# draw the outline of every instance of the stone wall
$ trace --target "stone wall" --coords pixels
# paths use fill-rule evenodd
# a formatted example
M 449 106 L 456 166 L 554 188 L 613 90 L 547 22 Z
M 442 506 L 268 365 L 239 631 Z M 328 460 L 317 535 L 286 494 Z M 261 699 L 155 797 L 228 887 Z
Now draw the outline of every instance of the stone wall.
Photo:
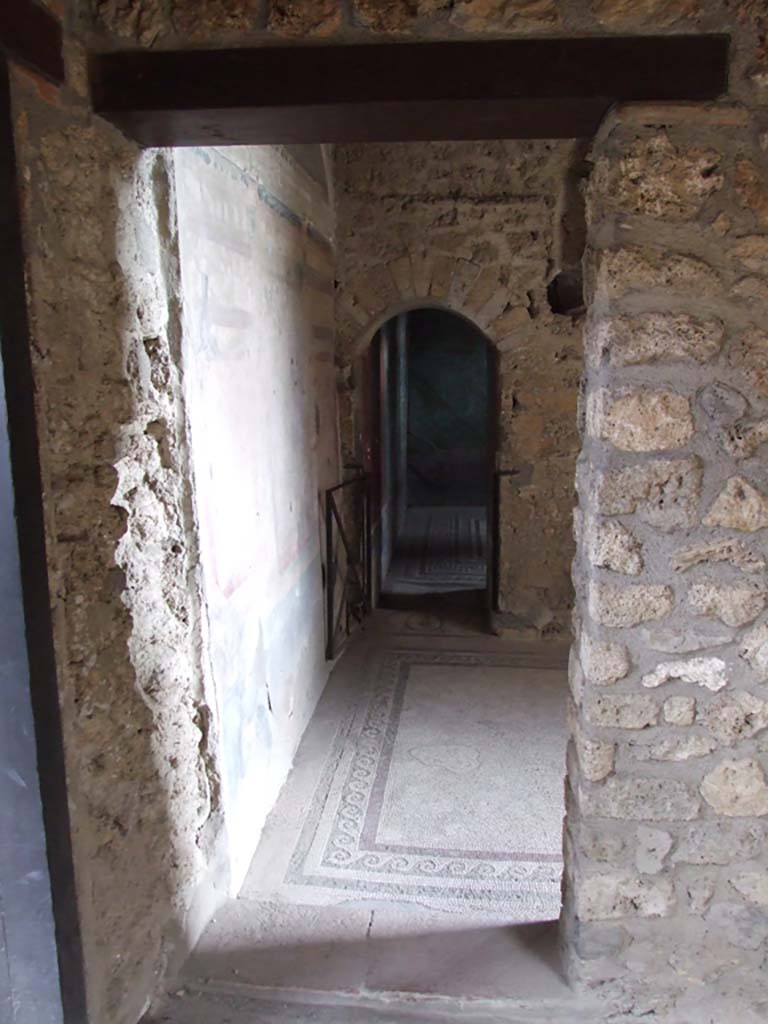
M 325 182 L 312 180 L 281 147 L 230 147 L 226 149 L 180 149 L 174 154 L 183 295 L 183 365 L 191 438 L 211 670 L 220 714 L 222 790 L 233 894 L 239 890 L 266 818 L 291 766 L 295 750 L 327 679 L 319 516 L 322 493 L 339 479 L 335 374 L 333 354 L 333 221 Z
M 179 287 L 170 164 L 165 152 L 142 152 L 88 113 L 82 93 L 82 65 L 70 54 L 70 87 L 59 92 L 20 73 L 15 77 L 15 124 L 24 189 L 23 213 L 55 643 L 72 822 L 77 891 L 84 944 L 90 1021 L 134 1024 L 166 968 L 184 954 L 215 907 L 215 885 L 227 892 L 213 703 L 205 687 L 201 665 L 198 563 L 180 376 Z
M 674 1020 L 763 1020 L 768 992 L 762 967 L 768 931 L 768 699 L 768 640 L 766 558 L 768 487 L 764 442 L 768 439 L 768 279 L 768 178 L 762 135 L 743 107 L 668 107 L 628 106 L 611 115 L 595 142 L 589 200 L 587 372 L 585 438 L 578 471 L 577 644 L 571 667 L 573 741 L 570 753 L 566 923 L 571 972 L 638 1015 L 671 1013 Z
M 242 46 L 267 43 L 403 41 L 543 35 L 547 36 L 570 35 L 727 31 L 733 34 L 735 75 L 746 91 L 768 87 L 768 14 L 763 0 L 81 0 L 76 4 L 79 30 L 99 37 L 101 44 L 119 47 L 134 45 L 150 48 L 177 48 L 191 45 Z
M 397 310 L 437 305 L 461 313 L 483 330 L 498 352 L 498 468 L 516 471 L 502 482 L 500 604 L 503 624 L 529 632 L 564 630 L 572 597 L 571 585 L 573 474 L 579 443 L 576 428 L 576 404 L 582 360 L 581 321 L 551 313 L 547 300 L 547 285 L 558 268 L 556 252 L 566 179 L 580 147 L 572 142 L 470 142 L 345 146 L 335 151 L 338 265 L 337 270 L 337 357 L 345 383 L 341 411 L 342 441 L 348 460 L 361 461 L 360 374 L 355 364 L 380 324 Z
M 595 492 L 582 480 L 585 523 L 577 579 L 584 627 L 574 671 L 578 759 L 572 751 L 567 932 L 572 974 L 640 1012 L 698 996 L 702 976 L 728 991 L 726 1008 L 707 992 L 707 1012 L 694 1008 L 686 1017 L 750 1020 L 736 1005 L 740 987 L 757 1001 L 764 918 L 763 657 L 760 553 L 748 527 L 760 522 L 765 483 L 750 447 L 761 435 L 759 333 L 762 283 L 759 235 L 764 229 L 762 150 L 754 148 L 754 127 L 709 124 L 687 139 L 680 123 L 668 127 L 675 145 L 717 151 L 723 182 L 698 208 L 678 190 L 701 179 L 701 169 L 636 211 L 647 184 L 621 165 L 609 130 L 602 143 L 622 208 L 611 213 L 597 188 L 594 196 L 595 332 L 605 320 L 661 314 L 652 330 L 610 328 L 590 390 L 608 389 L 607 402 L 592 401 L 590 452 L 606 481 Z M 178 352 L 174 258 L 174 239 L 165 156 L 142 153 L 86 112 L 82 66 L 71 62 L 69 88 L 60 93 L 27 83 L 16 88 L 18 137 L 26 184 L 26 228 L 51 578 L 78 878 L 92 1021 L 134 1022 L 177 945 L 189 941 L 222 836 L 213 714 L 202 687 L 196 643 L 196 556 L 175 362 Z M 79 0 L 73 21 L 76 31 L 99 47 L 157 47 L 510 36 L 722 30 L 732 35 L 731 95 L 755 110 L 768 103 L 768 16 L 763 0 L 376 0 Z M 655 243 L 656 260 L 621 248 L 603 222 L 639 221 L 654 228 L 639 244 Z M 652 288 L 658 273 L 676 298 L 667 305 L 659 291 L 619 291 L 628 276 Z M 722 646 L 685 651 L 703 628 L 728 634 Z M 721 381 L 742 394 L 750 410 L 725 390 L 695 401 L 696 391 Z M 648 132 L 639 122 L 614 137 L 628 149 Z M 627 623 L 673 603 L 669 622 Z M 613 597 L 600 585 L 658 587 Z M 721 196 L 731 205 L 726 218 L 707 220 Z M 732 539 L 741 545 L 688 554 L 678 553 Z M 671 442 L 682 447 L 654 453 L 633 446 Z M 630 393 L 646 387 L 672 396 L 637 399 Z M 643 630 L 669 632 L 651 649 Z M 695 660 L 680 677 L 664 664 Z M 711 349 L 711 363 L 683 363 Z M 706 321 L 689 335 L 685 317 Z M 661 244 L 684 258 L 661 259 Z M 639 356 L 680 362 L 633 363 Z M 680 611 L 691 616 L 679 638 Z M 158 440 L 172 452 L 163 465 Z

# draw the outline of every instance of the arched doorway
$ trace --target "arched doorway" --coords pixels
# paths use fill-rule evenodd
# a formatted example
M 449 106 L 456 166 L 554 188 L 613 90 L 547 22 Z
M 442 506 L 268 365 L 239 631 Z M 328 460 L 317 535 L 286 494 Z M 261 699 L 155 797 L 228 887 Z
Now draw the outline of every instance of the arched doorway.
M 363 419 L 363 450 L 374 485 L 373 545 L 378 579 L 378 604 L 391 607 L 419 607 L 433 605 L 435 601 L 457 603 L 471 610 L 492 612 L 495 601 L 493 557 L 493 474 L 495 466 L 497 410 L 495 349 L 481 330 L 466 317 L 445 308 L 420 306 L 386 320 L 374 336 L 367 363 L 370 405 Z

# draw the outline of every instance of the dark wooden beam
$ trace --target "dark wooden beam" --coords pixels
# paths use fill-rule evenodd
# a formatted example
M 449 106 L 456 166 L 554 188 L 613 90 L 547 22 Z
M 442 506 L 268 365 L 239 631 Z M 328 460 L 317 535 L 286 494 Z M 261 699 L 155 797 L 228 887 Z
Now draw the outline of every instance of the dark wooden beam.
M 729 37 L 718 35 L 655 37 L 619 37 L 368 45 L 279 47 L 217 51 L 127 52 L 93 55 L 89 63 L 93 109 L 144 146 L 291 143 L 494 138 L 571 138 L 592 134 L 607 108 L 616 101 L 699 101 L 715 99 L 727 91 Z
M 62 48 L 62 31 L 60 22 L 50 11 L 33 0 L 0 0 L 0 51 L 13 60 L 27 67 L 56 84 L 62 84 L 65 76 Z
M 38 767 L 57 942 L 60 981 L 66 1024 L 83 1024 L 86 1020 L 85 981 L 73 856 L 49 586 L 44 523 L 42 483 L 24 267 L 24 259 L 20 212 L 20 184 L 16 163 L 8 61 L 0 53 L 0 264 L 3 268 L 3 285 L 0 289 L 0 340 L 7 406 L 7 421 L 18 540 L 30 691 L 34 717 Z

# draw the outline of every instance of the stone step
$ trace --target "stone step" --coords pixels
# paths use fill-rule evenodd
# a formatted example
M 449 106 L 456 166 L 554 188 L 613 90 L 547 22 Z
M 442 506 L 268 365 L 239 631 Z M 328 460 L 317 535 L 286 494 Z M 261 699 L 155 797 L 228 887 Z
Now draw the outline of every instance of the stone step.
M 378 996 L 374 993 L 321 993 L 253 988 L 238 985 L 197 987 L 189 985 L 167 998 L 143 1020 L 141 1024 L 452 1024 L 460 1021 L 464 1024 L 606 1024 L 619 1024 L 621 1018 L 609 1013 L 606 1006 L 577 998 L 529 1001 L 497 1000 L 426 999 L 409 996 Z

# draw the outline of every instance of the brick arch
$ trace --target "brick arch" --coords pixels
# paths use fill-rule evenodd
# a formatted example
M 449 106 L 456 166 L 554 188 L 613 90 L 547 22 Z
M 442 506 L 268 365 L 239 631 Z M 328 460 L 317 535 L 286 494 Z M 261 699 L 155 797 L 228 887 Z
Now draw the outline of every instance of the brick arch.
M 489 266 L 431 249 L 406 252 L 391 261 L 361 269 L 358 274 L 350 276 L 344 290 L 337 295 L 336 318 L 338 349 L 342 362 L 349 363 L 362 354 L 379 328 L 393 316 L 412 309 L 428 307 L 443 309 L 463 317 L 483 332 L 490 343 L 497 348 L 504 348 L 515 333 L 531 319 L 528 294 L 514 295 L 498 264 Z
M 339 391 L 338 426 L 342 463 L 365 469 L 372 477 L 373 521 L 378 522 L 381 480 L 379 455 L 380 423 L 377 409 L 381 386 L 379 354 L 373 343 L 380 329 L 399 314 L 415 310 L 440 310 L 464 321 L 479 332 L 489 363 L 488 417 L 490 426 L 487 455 L 489 469 L 494 468 L 500 429 L 500 374 L 498 352 L 505 337 L 521 332 L 512 324 L 516 317 L 530 323 L 529 308 L 510 304 L 508 283 L 502 280 L 498 265 L 491 267 L 428 250 L 402 256 L 347 276 L 348 285 L 336 295 L 336 347 Z M 375 556 L 374 575 L 380 568 L 380 549 Z M 496 568 L 492 568 L 490 580 L 498 587 Z

